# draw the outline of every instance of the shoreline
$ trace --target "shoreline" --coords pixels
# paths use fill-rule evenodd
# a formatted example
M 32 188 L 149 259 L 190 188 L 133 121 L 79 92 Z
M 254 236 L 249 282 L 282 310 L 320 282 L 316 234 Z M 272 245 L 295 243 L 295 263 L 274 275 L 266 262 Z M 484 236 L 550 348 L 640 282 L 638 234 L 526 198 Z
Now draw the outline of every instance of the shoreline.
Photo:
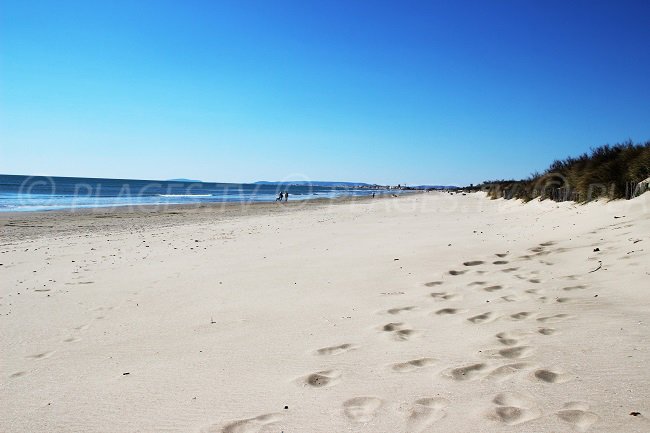
M 32 230 L 28 237 L 38 233 L 42 235 L 75 231 L 84 226 L 88 227 L 100 220 L 106 222 L 105 226 L 109 228 L 111 220 L 132 218 L 135 222 L 144 217 L 148 217 L 146 222 L 154 224 L 181 224 L 200 221 L 209 222 L 211 218 L 234 218 L 267 214 L 274 215 L 312 209 L 384 200 L 392 200 L 425 193 L 421 191 L 407 191 L 394 197 L 387 194 L 374 197 L 368 196 L 354 196 L 331 198 L 321 198 L 283 202 L 230 202 L 208 203 L 122 206 L 54 210 L 46 211 L 12 212 L 0 212 L 0 228 L 3 232 L 3 240 L 23 239 L 20 227 L 26 227 Z M 42 224 L 56 220 L 56 224 L 39 227 L 45 230 L 33 230 L 40 228 L 34 224 Z M 192 221 L 186 221 L 188 216 Z
M 227 205 L 233 205 L 246 206 L 263 204 L 288 203 L 287 201 L 269 200 L 259 200 L 243 201 L 230 200 L 228 201 L 214 201 L 175 203 L 152 203 L 144 202 L 140 203 L 96 205 L 63 206 L 57 207 L 22 210 L 17 210 L 13 209 L 0 211 L 0 217 L 4 214 L 18 215 L 22 214 L 59 212 L 64 213 L 77 213 L 85 211 L 91 212 L 104 210 L 108 211 L 117 210 L 138 210 L 147 209 L 156 210 L 165 209 L 173 207 L 185 207 L 189 208 L 216 207 Z M 320 201 L 324 201 L 347 200 L 365 198 L 374 198 L 369 195 L 343 195 L 334 197 L 303 198 L 303 199 L 292 197 L 291 203 L 298 203 Z M 390 195 L 387 193 L 379 194 L 375 197 L 377 198 Z M 402 191 L 398 195 L 416 192 L 414 191 Z

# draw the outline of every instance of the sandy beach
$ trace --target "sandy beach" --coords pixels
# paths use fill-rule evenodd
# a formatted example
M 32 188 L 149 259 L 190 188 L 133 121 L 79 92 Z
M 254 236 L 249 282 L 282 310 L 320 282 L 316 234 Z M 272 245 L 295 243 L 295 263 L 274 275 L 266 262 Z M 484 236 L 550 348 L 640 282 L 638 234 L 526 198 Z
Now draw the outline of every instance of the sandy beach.
M 127 432 L 321 433 L 342 432 L 650 432 L 650 193 L 632 200 L 583 204 L 489 200 L 482 194 L 420 193 L 397 198 L 219 207 L 10 214 L 0 216 L 0 337 L 2 341 L 0 432 L 52 432 L 118 433 Z

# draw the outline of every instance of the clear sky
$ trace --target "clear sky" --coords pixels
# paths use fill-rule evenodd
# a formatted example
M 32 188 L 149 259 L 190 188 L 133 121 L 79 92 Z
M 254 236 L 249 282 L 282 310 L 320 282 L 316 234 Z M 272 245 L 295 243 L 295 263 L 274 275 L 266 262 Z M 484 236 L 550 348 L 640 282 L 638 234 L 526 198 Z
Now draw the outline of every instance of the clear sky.
M 213 181 L 240 181 L 300 179 L 420 184 L 462 184 L 496 178 L 524 177 L 558 158 L 581 153 L 593 146 L 631 139 L 638 142 L 650 140 L 650 1 L 479 0 L 475 1 L 207 1 L 51 1 L 1 0 L 0 5 L 0 173 L 159 179 L 183 177 Z

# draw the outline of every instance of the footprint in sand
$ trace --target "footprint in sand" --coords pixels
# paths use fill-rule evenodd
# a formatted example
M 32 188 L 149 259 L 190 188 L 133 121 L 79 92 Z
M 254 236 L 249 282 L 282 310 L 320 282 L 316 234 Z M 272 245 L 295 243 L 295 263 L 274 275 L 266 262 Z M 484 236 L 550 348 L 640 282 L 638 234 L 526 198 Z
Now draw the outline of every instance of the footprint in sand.
M 555 369 L 541 368 L 543 369 L 537 369 L 533 374 L 536 379 L 548 383 L 563 383 L 571 380 L 573 376 L 563 371 Z
M 517 312 L 519 313 L 515 313 L 508 316 L 506 317 L 510 320 L 519 321 L 524 320 L 532 316 L 533 313 L 529 312 Z
M 366 423 L 372 420 L 376 413 L 383 403 L 381 399 L 374 397 L 356 397 L 343 402 L 343 411 L 346 417 L 353 423 Z
M 398 341 L 406 341 L 411 339 L 415 336 L 418 335 L 418 331 L 408 328 L 404 323 L 400 322 L 395 322 L 386 324 L 382 327 L 382 331 L 391 333 L 393 338 Z
M 562 288 L 562 290 L 567 291 L 581 290 L 586 288 L 586 286 L 584 285 L 573 285 L 575 286 L 570 286 Z
M 561 277 L 561 278 L 569 280 L 575 280 L 579 279 L 579 276 L 577 275 L 568 275 Z
M 388 332 L 393 332 L 401 329 L 405 326 L 404 323 L 400 322 L 393 322 L 385 325 L 381 328 L 383 331 Z
M 69 343 L 77 342 L 81 341 L 81 338 L 77 337 L 70 337 L 63 340 L 64 342 Z
M 495 255 L 500 258 L 502 258 L 506 257 L 509 253 L 505 252 L 507 253 L 496 253 Z
M 415 306 L 408 306 L 406 307 L 402 307 L 392 308 L 387 310 L 386 313 L 393 315 L 395 315 L 399 314 L 403 312 L 410 311 L 417 309 L 417 307 Z
M 449 405 L 449 401 L 443 398 L 420 398 L 415 401 L 408 417 L 406 429 L 407 433 L 420 433 L 435 422 L 443 418 L 446 414 L 445 410 Z
M 530 346 L 515 346 L 502 349 L 495 349 L 485 350 L 481 351 L 484 356 L 492 358 L 520 359 L 528 358 L 535 352 L 534 348 Z
M 476 281 L 472 282 L 468 285 L 470 286 L 483 285 L 487 284 L 487 282 L 483 281 Z
M 410 372 L 424 368 L 430 367 L 438 361 L 433 358 L 428 358 L 420 358 L 404 362 L 392 364 L 390 368 L 394 371 L 402 373 Z
M 541 317 L 536 320 L 540 322 L 543 323 L 557 323 L 562 322 L 569 319 L 570 317 L 572 317 L 567 314 L 562 313 L 560 314 L 553 315 L 551 316 Z
M 541 280 L 539 279 L 534 278 L 532 279 L 527 280 L 532 283 L 535 283 L 536 284 L 541 282 Z
M 533 399 L 525 395 L 514 392 L 504 392 L 498 394 L 493 398 L 492 403 L 496 406 L 486 414 L 488 418 L 509 425 L 518 425 L 541 417 L 541 412 L 538 408 Z
M 27 356 L 27 358 L 34 359 L 45 359 L 50 357 L 56 352 L 52 351 L 48 351 L 44 352 Z
M 456 299 L 461 297 L 459 295 L 445 292 L 434 292 L 430 293 L 430 296 L 437 300 L 439 300 L 443 301 Z
M 212 426 L 202 431 L 205 433 L 257 433 L 266 425 L 272 424 L 280 421 L 285 417 L 281 414 L 277 413 L 270 413 L 247 419 L 238 420 L 230 423 L 222 427 L 216 426 Z
M 418 333 L 418 332 L 414 330 L 410 329 L 403 329 L 396 331 L 393 336 L 394 339 L 398 341 L 406 341 L 410 340 L 419 334 Z
M 432 282 L 428 282 L 424 284 L 427 287 L 432 287 L 440 285 L 444 284 L 443 283 L 442 281 L 434 281 Z
M 513 359 L 520 359 L 529 357 L 535 352 L 534 348 L 527 346 L 515 346 L 517 347 L 512 347 L 504 349 L 498 350 L 498 355 L 504 358 Z
M 464 312 L 467 310 L 452 308 L 445 308 L 438 310 L 433 314 L 440 315 L 452 315 Z
M 471 323 L 478 324 L 489 322 L 492 318 L 494 313 L 490 312 L 486 312 L 469 318 L 467 320 L 471 322 Z
M 443 376 L 459 381 L 470 381 L 478 379 L 484 376 L 488 367 L 488 365 L 484 363 L 477 363 L 454 368 L 447 369 L 441 373 Z
M 326 370 L 324 371 L 316 372 L 302 378 L 300 381 L 303 385 L 315 388 L 320 388 L 325 387 L 332 386 L 336 384 L 340 381 L 341 372 L 334 370 Z
M 14 373 L 13 372 L 10 376 L 9 374 L 9 378 L 16 378 L 24 376 L 28 373 L 24 371 L 19 371 Z
M 599 416 L 594 413 L 589 411 L 590 408 L 588 404 L 584 402 L 569 402 L 564 405 L 562 410 L 558 411 L 557 415 L 561 420 L 570 424 L 577 430 L 583 432 L 588 430 L 593 424 L 599 420 Z
M 505 268 L 500 271 L 507 273 L 508 273 L 516 271 L 520 268 L 517 267 L 508 267 L 510 268 Z
M 475 266 L 480 265 L 485 263 L 484 261 L 476 260 L 474 261 L 467 261 L 462 264 L 465 266 Z
M 491 285 L 493 286 L 484 287 L 483 290 L 488 292 L 492 292 L 497 291 L 502 289 L 504 288 L 500 285 Z
M 344 353 L 354 349 L 354 345 L 347 343 L 336 346 L 332 346 L 323 348 L 316 350 L 316 355 L 336 355 Z
M 513 346 L 518 344 L 522 342 L 523 335 L 518 332 L 498 332 L 495 336 L 501 344 L 508 346 Z
M 563 297 L 559 297 L 555 299 L 555 302 L 560 303 L 574 303 L 579 301 L 579 300 L 575 298 Z
M 524 362 L 520 362 L 518 363 L 506 364 L 495 369 L 490 372 L 486 378 L 499 381 L 505 380 L 517 373 L 533 368 L 532 364 Z
M 464 270 L 460 271 L 456 270 L 450 270 L 449 273 L 450 275 L 455 276 L 462 275 L 468 271 Z
M 548 336 L 551 335 L 558 334 L 556 333 L 560 332 L 553 328 L 544 327 L 538 328 L 537 332 L 542 335 Z
M 493 262 L 494 265 L 504 265 L 509 263 L 508 261 L 502 260 L 498 260 Z

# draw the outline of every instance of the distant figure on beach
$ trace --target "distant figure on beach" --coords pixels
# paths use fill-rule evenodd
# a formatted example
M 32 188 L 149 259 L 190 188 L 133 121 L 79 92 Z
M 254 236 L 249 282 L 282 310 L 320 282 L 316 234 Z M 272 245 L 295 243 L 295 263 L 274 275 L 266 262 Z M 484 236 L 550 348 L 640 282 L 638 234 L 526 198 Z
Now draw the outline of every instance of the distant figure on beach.
M 278 198 L 277 197 L 276 201 L 282 201 L 283 197 L 283 193 L 281 192 L 280 191 Z
M 288 201 L 289 194 L 288 191 L 284 193 L 285 202 Z
M 375 198 L 375 194 L 373 191 L 372 196 L 372 198 Z

